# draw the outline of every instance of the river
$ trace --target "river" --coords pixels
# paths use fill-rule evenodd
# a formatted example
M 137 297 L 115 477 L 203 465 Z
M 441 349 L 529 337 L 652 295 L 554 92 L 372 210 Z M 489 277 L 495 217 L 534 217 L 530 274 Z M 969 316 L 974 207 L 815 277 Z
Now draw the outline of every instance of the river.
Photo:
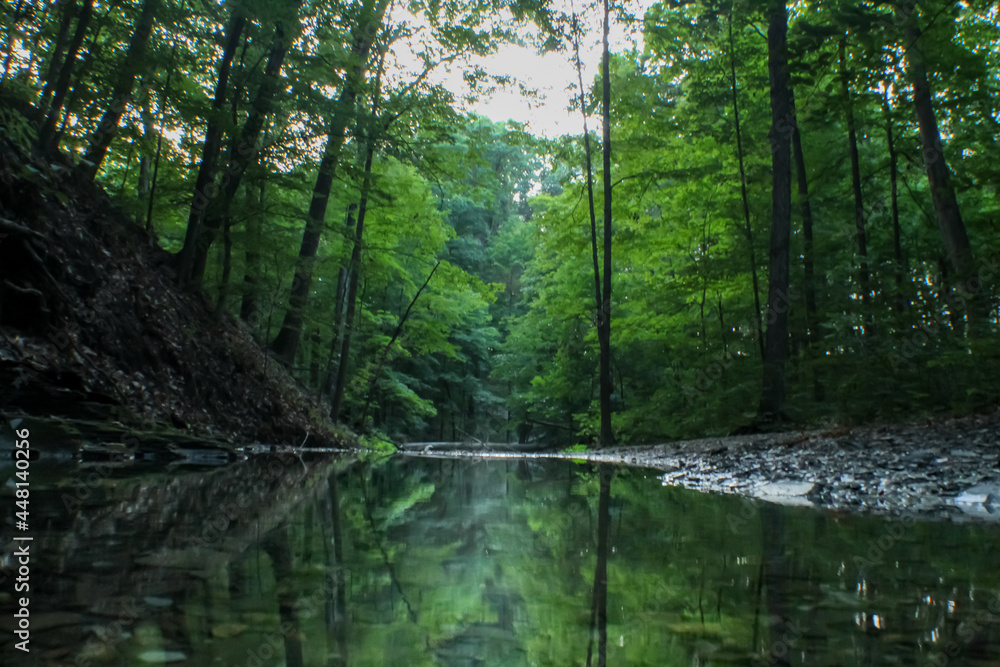
M 861 516 L 746 500 L 664 486 L 655 472 L 563 460 L 478 460 L 395 456 L 382 459 L 291 454 L 253 457 L 224 467 L 38 459 L 31 463 L 30 653 L 16 649 L 19 605 L 14 513 L 15 468 L 10 458 L 0 464 L 4 532 L 0 557 L 0 656 L 4 665 L 80 665 L 412 666 L 727 665 L 1000 665 L 1000 529 L 994 524 Z

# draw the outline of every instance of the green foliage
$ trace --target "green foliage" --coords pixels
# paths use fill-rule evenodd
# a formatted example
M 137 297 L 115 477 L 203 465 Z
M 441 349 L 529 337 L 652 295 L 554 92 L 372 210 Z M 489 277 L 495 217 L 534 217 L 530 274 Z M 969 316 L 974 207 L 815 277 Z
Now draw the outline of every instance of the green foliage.
M 29 121 L 20 113 L 13 108 L 0 108 L 0 138 L 11 143 L 16 149 L 25 154 L 29 153 L 37 140 L 37 133 Z
M 392 442 L 383 434 L 376 432 L 370 432 L 361 436 L 358 443 L 360 447 L 368 452 L 366 460 L 372 455 L 376 456 L 394 453 L 397 449 L 396 445 Z
M 222 127 L 223 171 L 265 78 L 263 68 L 277 23 L 288 27 L 289 50 L 259 144 L 208 258 L 204 292 L 219 312 L 241 318 L 263 345 L 272 341 L 284 316 L 331 117 L 348 117 L 343 148 L 337 157 L 293 374 L 322 394 L 342 363 L 349 379 L 342 413 L 347 421 L 398 440 L 530 440 L 567 445 L 592 442 L 597 432 L 597 334 L 581 136 L 541 141 L 517 125 L 463 115 L 450 91 L 432 81 L 431 72 L 520 38 L 510 18 L 534 21 L 551 48 L 567 20 L 543 2 L 439 1 L 409 3 L 427 30 L 387 20 L 375 30 L 375 49 L 361 70 L 352 41 L 361 5 L 314 2 L 300 6 L 254 2 L 161 7 L 134 92 L 126 101 L 110 99 L 141 4 L 127 1 L 119 12 L 99 11 L 84 38 L 59 121 L 61 148 L 79 157 L 109 105 L 126 103 L 125 114 L 97 180 L 172 252 L 182 246 L 192 204 L 201 195 L 191 191 L 210 120 Z M 978 271 L 966 295 L 956 290 L 937 226 L 912 109 L 902 21 L 887 8 L 818 1 L 794 10 L 789 44 L 796 119 L 801 137 L 809 195 L 795 200 L 791 253 L 789 418 L 806 423 L 889 419 L 990 406 L 1000 398 L 996 346 L 1000 159 L 996 151 L 1000 117 L 996 7 L 982 0 L 952 6 L 935 0 L 919 5 L 917 19 L 932 84 L 934 108 Z M 611 62 L 614 219 L 612 334 L 615 428 L 621 440 L 636 441 L 725 433 L 750 421 L 762 371 L 756 329 L 752 272 L 766 280 L 770 211 L 771 127 L 765 42 L 759 6 L 693 2 L 654 4 L 641 22 L 643 50 L 616 53 Z M 34 12 L 3 14 L 4 99 L 28 100 L 44 115 L 76 21 L 56 2 Z M 844 111 L 850 104 L 857 126 L 868 256 L 857 249 Z M 212 117 L 224 28 L 238 8 L 249 17 L 234 58 L 221 116 Z M 36 122 L 5 105 L 0 110 L 0 136 L 27 152 L 37 144 Z M 339 359 L 345 327 L 344 278 L 351 270 L 360 279 L 351 355 Z M 734 95 L 739 108 L 750 229 L 745 222 L 737 152 Z M 350 265 L 358 203 L 368 198 L 360 265 Z M 985 315 L 987 335 L 973 336 L 966 320 L 977 298 Z M 343 109 L 342 95 L 355 71 L 364 71 L 352 109 Z M 798 207 L 808 201 L 814 222 L 812 250 L 806 242 Z M 806 255 L 814 262 L 815 309 L 806 305 Z M 844 97 L 837 46 L 844 40 L 849 84 Z M 498 82 L 470 67 L 468 77 L 483 91 Z M 862 260 L 870 267 L 869 299 L 860 298 Z M 890 152 L 896 153 L 897 197 L 890 192 Z M 374 157 L 366 192 L 364 161 L 371 140 Z

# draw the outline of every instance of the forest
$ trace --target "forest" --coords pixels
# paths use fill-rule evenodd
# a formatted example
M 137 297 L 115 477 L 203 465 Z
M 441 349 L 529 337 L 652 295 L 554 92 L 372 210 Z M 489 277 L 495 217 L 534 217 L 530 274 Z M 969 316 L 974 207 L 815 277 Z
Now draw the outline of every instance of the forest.
M 178 288 L 202 295 L 219 316 L 238 321 L 342 422 L 399 441 L 637 443 L 783 426 L 864 423 L 979 411 L 998 404 L 1000 303 L 995 286 L 1000 266 L 1000 5 L 994 0 L 807 1 L 667 0 L 642 9 L 612 0 L 575 6 L 535 0 L 224 0 L 4 0 L 1 56 L 0 139 L 37 154 L 70 156 L 76 179 L 95 182 L 171 255 L 164 268 Z M 516 122 L 493 120 L 467 112 L 467 100 L 440 82 L 439 72 L 461 70 L 470 98 L 518 87 L 469 64 L 512 42 L 559 53 L 578 67 L 570 115 L 579 119 L 578 134 L 540 138 Z M 599 44 L 603 53 L 598 77 L 584 80 L 581 52 Z M 611 49 L 610 26 L 628 26 L 639 47 Z

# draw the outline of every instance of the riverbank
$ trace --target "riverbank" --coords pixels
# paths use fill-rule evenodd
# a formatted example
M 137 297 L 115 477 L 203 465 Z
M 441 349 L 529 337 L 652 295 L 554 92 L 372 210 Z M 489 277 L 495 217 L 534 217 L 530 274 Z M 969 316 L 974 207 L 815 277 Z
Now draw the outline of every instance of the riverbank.
M 530 457 L 568 458 L 654 469 L 662 473 L 663 485 L 674 485 L 705 492 L 731 493 L 784 504 L 800 504 L 845 511 L 1000 521 L 1000 410 L 984 415 L 909 424 L 710 438 L 650 446 L 620 447 L 593 451 L 525 454 L 506 452 L 417 450 L 406 453 L 413 456 Z
M 12 141 L 10 133 L 0 136 L 0 414 L 9 419 L 19 415 L 48 416 L 115 423 L 142 432 L 164 431 L 213 440 L 299 445 L 306 437 L 312 445 L 336 447 L 351 443 L 352 436 L 326 419 L 327 409 L 302 388 L 262 348 L 245 324 L 221 312 L 203 295 L 177 290 L 169 267 L 171 255 L 159 248 L 156 237 L 115 205 L 102 189 L 80 179 L 67 158 L 44 160 Z

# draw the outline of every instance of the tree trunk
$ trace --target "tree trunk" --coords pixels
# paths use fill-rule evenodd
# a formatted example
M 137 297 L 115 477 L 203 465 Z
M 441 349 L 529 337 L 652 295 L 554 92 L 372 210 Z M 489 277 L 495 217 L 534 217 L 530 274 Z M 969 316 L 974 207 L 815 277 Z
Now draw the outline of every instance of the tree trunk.
M 256 318 L 258 310 L 258 279 L 260 258 L 261 228 L 265 197 L 265 180 L 260 180 L 257 208 L 247 217 L 247 238 L 244 248 L 244 268 L 243 291 L 240 310 L 240 319 L 251 324 Z
M 49 57 L 49 62 L 43 80 L 45 82 L 38 105 L 38 109 L 42 115 L 47 117 L 51 100 L 56 84 L 57 76 L 65 57 L 64 53 L 67 48 L 67 41 L 74 16 L 73 11 L 75 7 L 73 0 L 59 0 L 60 12 L 53 12 L 59 22 L 59 27 L 52 51 Z
M 216 165 L 221 147 L 223 131 L 222 111 L 228 89 L 228 81 L 232 64 L 247 18 L 238 6 L 234 6 L 226 30 L 226 40 L 222 57 L 204 143 L 198 173 L 196 178 L 183 247 L 179 254 L 178 261 L 179 266 L 177 280 L 179 286 L 186 287 L 195 283 L 193 269 L 195 260 L 196 248 L 206 209 L 216 193 L 214 181 Z
M 171 53 L 167 66 L 167 74 L 159 102 L 159 129 L 157 139 L 157 144 L 147 206 L 146 229 L 151 232 L 153 228 L 152 224 L 156 189 L 158 180 L 159 168 L 162 151 L 162 145 L 165 123 L 165 110 L 169 92 L 177 46 L 176 42 L 172 45 Z
M 580 96 L 580 111 L 583 120 L 586 180 L 590 222 L 591 242 L 595 296 L 595 306 L 599 313 L 603 305 L 597 234 L 595 204 L 593 189 L 593 178 L 592 153 L 586 112 L 585 87 L 582 74 L 582 62 L 579 51 L 579 30 L 578 19 L 574 13 L 572 30 L 574 53 Z
M 154 116 L 151 108 L 152 94 L 148 82 L 139 85 L 143 95 L 140 106 L 140 114 L 143 131 L 142 142 L 142 148 L 139 155 L 139 175 L 136 190 L 136 194 L 139 204 L 147 204 L 151 186 L 152 174 L 152 161 L 147 149 L 152 143 L 155 132 Z
M 756 333 L 761 359 L 764 355 L 764 341 L 756 257 L 747 192 L 741 126 L 738 102 L 738 93 L 735 63 L 735 52 L 732 26 L 733 20 L 732 5 L 730 9 L 728 31 L 730 54 L 730 79 L 734 111 L 735 129 L 740 178 L 741 195 L 745 224 L 745 233 L 748 243 L 755 313 Z
M 136 76 L 144 66 L 145 52 L 161 0 L 143 0 L 139 16 L 135 24 L 124 61 L 121 65 L 120 75 L 113 88 L 111 101 L 92 137 L 81 171 L 91 181 L 96 175 L 111 143 L 117 133 L 122 116 L 131 98 Z
M 763 384 L 759 416 L 762 421 L 782 420 L 785 395 L 785 366 L 788 350 L 789 257 L 791 196 L 789 152 L 791 111 L 787 56 L 787 10 L 784 0 L 771 0 L 769 9 L 768 42 L 768 61 L 772 123 L 770 135 L 772 146 L 772 223 L 770 239 L 770 250 L 767 325 L 763 364 Z
M 335 358 L 339 361 L 338 353 L 341 348 L 342 336 L 345 329 L 347 295 L 350 279 L 350 253 L 343 258 L 343 266 L 339 269 L 335 297 L 333 334 L 331 341 L 323 392 L 323 394 L 332 397 L 335 381 L 333 366 Z M 350 234 L 352 234 L 356 224 L 354 214 L 357 209 L 357 203 L 350 203 L 347 209 L 344 232 L 345 238 Z
M 85 47 L 80 48 L 87 53 L 78 63 L 73 65 L 74 71 L 87 72 L 93 71 L 96 62 L 101 48 L 101 31 L 113 21 L 109 14 L 105 14 L 100 21 L 91 26 L 92 30 L 88 43 Z M 71 111 L 81 91 L 86 86 L 82 85 L 78 76 L 73 84 L 69 86 L 65 99 L 61 102 L 61 108 L 58 114 L 62 119 L 48 143 L 52 150 L 56 150 L 60 144 L 71 116 Z
M 611 396 L 613 389 L 610 357 L 611 311 L 612 208 L 610 89 L 610 62 L 609 43 L 610 13 L 609 0 L 604 0 L 603 46 L 602 65 L 602 122 L 603 191 L 604 197 L 603 280 L 602 301 L 598 319 L 598 334 L 600 350 L 600 446 L 605 447 L 615 444 L 611 421 Z
M 216 313 L 223 313 L 228 299 L 229 285 L 232 267 L 232 249 L 231 226 L 231 219 L 227 217 L 225 222 L 223 234 L 224 240 L 223 256 L 224 254 L 222 274 L 220 278 L 218 294 L 218 300 L 216 306 Z
M 392 346 L 399 336 L 405 323 L 422 292 L 426 288 L 440 264 L 440 259 L 434 266 L 423 283 L 414 296 L 400 319 L 391 338 L 383 350 L 370 380 L 363 409 L 359 421 L 363 425 L 373 400 L 378 379 L 385 364 Z
M 899 217 L 898 196 L 898 154 L 895 146 L 893 125 L 887 89 L 882 99 L 887 141 L 887 145 L 890 161 L 890 200 L 893 231 L 893 243 L 894 269 L 897 295 L 897 302 L 899 310 L 905 310 L 908 302 L 903 292 L 903 280 L 907 270 L 901 249 L 901 230 Z
M 790 87 L 789 96 L 793 127 L 792 140 L 802 220 L 804 246 L 803 251 L 804 284 L 806 312 L 806 345 L 812 347 L 822 339 L 822 331 L 818 320 L 815 285 L 815 278 L 813 220 L 808 188 L 808 182 L 794 98 L 794 91 Z M 813 397 L 816 402 L 822 402 L 825 398 L 825 389 L 819 375 L 819 369 L 813 367 Z
M 577 17 L 573 15 L 572 36 L 580 96 L 579 100 L 581 114 L 583 119 L 586 179 L 590 221 L 591 242 L 598 335 L 601 359 L 603 360 L 605 347 L 603 322 L 605 318 L 604 300 L 602 296 L 602 279 L 600 270 L 593 181 L 592 153 L 586 113 L 585 89 L 582 73 L 582 63 L 579 51 L 579 42 L 580 32 Z M 602 424 L 601 439 L 605 438 L 604 428 L 605 418 L 605 399 L 602 379 L 600 399 Z M 603 362 L 599 362 L 601 378 L 605 372 Z M 610 423 L 610 401 L 608 401 L 608 423 Z
M 313 327 L 310 336 L 310 355 L 309 378 L 309 387 L 312 389 L 319 389 L 320 360 L 320 346 L 321 342 L 320 333 L 318 327 Z
M 925 166 L 937 221 L 959 290 L 964 290 L 966 282 L 975 278 L 975 272 L 972 249 L 959 209 L 934 111 L 925 58 L 920 43 L 921 31 L 918 25 L 916 0 L 901 0 L 895 10 L 902 15 L 904 26 L 904 44 L 909 75 L 913 85 L 913 100 L 920 134 Z M 976 335 L 977 328 L 981 324 L 977 306 L 986 301 L 972 289 L 968 311 L 970 334 Z
M 364 84 L 371 47 L 389 5 L 389 0 L 365 0 L 358 22 L 352 29 L 352 55 L 354 62 L 346 78 L 331 121 L 328 137 L 312 197 L 301 244 L 288 304 L 281 329 L 271 345 L 272 350 L 285 365 L 292 365 L 298 345 L 304 313 L 310 292 L 313 266 L 324 226 L 324 221 L 333 178 L 344 142 L 346 128 L 355 108 L 356 100 Z
M 38 136 L 38 147 L 43 152 L 48 152 L 55 149 L 56 128 L 69 88 L 75 66 L 76 58 L 83 43 L 93 12 L 93 6 L 94 0 L 84 0 L 78 16 L 75 30 L 66 54 L 61 64 L 58 77 L 52 87 L 52 94 L 53 100 Z M 68 10 L 64 15 L 62 21 L 71 21 L 72 15 Z
M 845 116 L 848 133 L 849 152 L 851 163 L 851 177 L 855 216 L 856 235 L 860 265 L 859 275 L 863 310 L 865 311 L 863 319 L 865 333 L 871 334 L 870 291 L 866 233 L 858 147 L 850 86 L 850 74 L 847 68 L 846 53 L 846 37 L 841 36 L 838 46 L 841 87 L 844 103 Z
M 721 292 L 717 292 L 717 304 L 719 319 L 720 331 L 720 335 L 722 346 L 724 359 L 728 357 L 728 343 L 726 335 L 726 329 L 723 311 L 723 304 Z
M 221 197 L 212 208 L 205 211 L 203 218 L 203 227 L 196 246 L 192 269 L 192 280 L 197 283 L 203 279 L 209 250 L 220 228 L 229 225 L 231 206 L 246 169 L 256 161 L 259 152 L 258 145 L 265 121 L 272 112 L 281 81 L 280 74 L 292 35 L 288 35 L 280 21 L 275 25 L 273 38 L 264 70 L 264 78 L 256 92 L 246 121 L 238 137 L 232 140 L 228 154 L 227 166 L 219 186 L 222 190 Z M 300 3 L 296 3 L 292 9 L 297 12 Z
M 331 403 L 331 420 L 335 422 L 339 420 L 343 397 L 346 386 L 352 333 L 355 316 L 361 261 L 364 226 L 371 183 L 371 172 L 376 138 L 369 133 L 365 149 L 365 159 L 360 198 L 349 271 L 349 284 L 346 299 L 345 311 L 341 348 L 335 386 Z M 374 125 L 380 87 L 377 83 L 374 102 L 373 100 L 372 119 Z
M 817 318 L 817 309 L 815 289 L 815 273 L 814 252 L 813 219 L 808 187 L 808 180 L 794 99 L 794 91 L 790 89 L 789 94 L 791 110 L 793 117 L 793 130 L 792 137 L 798 193 L 802 219 L 804 244 L 803 259 L 806 314 L 807 318 L 807 340 L 810 344 L 820 339 L 820 333 Z

